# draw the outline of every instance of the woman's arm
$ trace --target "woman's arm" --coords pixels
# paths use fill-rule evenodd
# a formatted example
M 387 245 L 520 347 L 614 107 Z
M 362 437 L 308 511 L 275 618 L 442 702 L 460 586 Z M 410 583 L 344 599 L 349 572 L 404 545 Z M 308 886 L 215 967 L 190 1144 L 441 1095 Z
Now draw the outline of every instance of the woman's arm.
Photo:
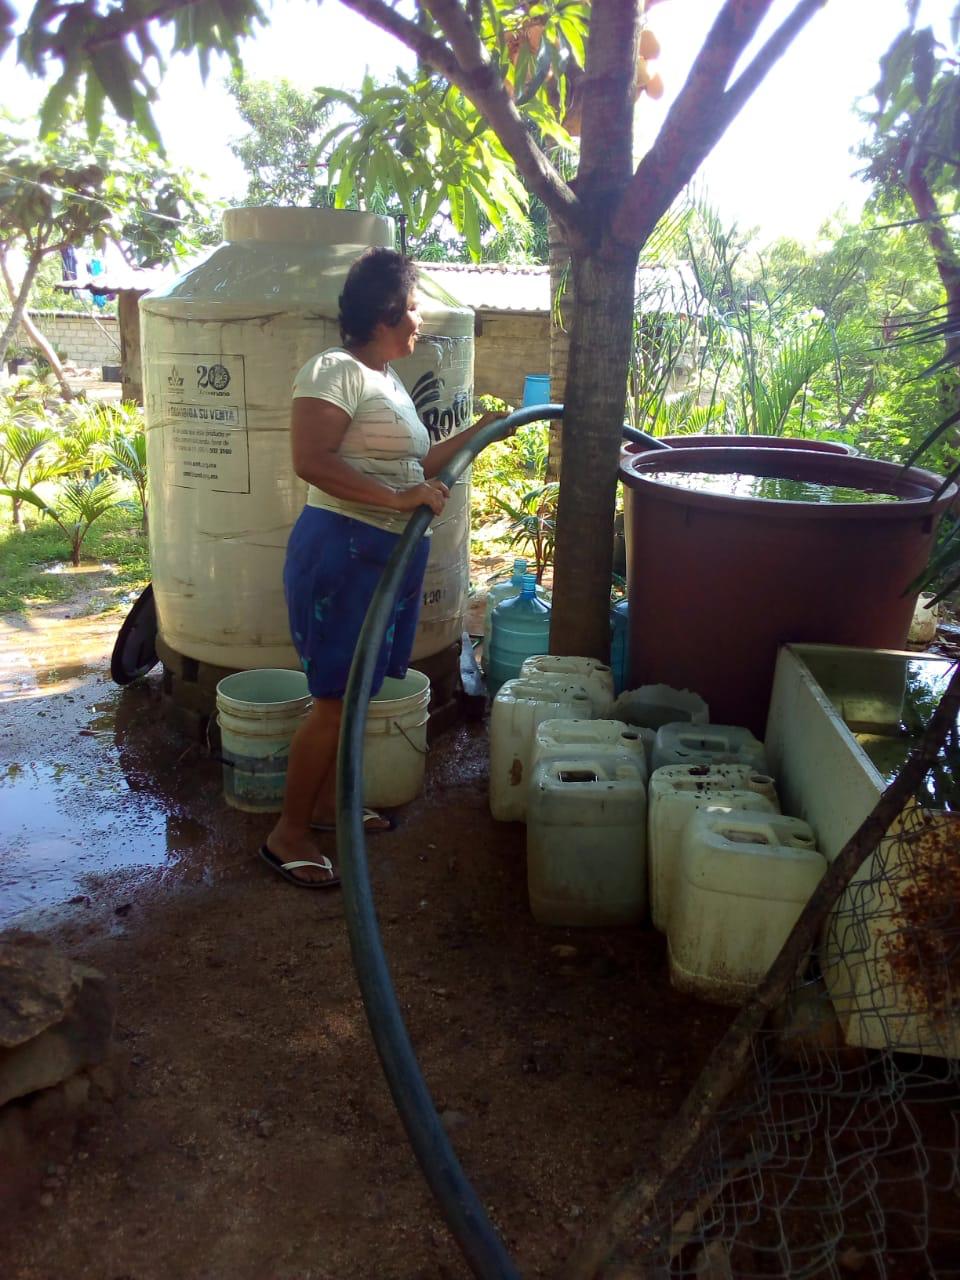
M 471 427 L 432 446 L 421 462 L 425 476 L 429 479 L 437 475 L 468 442 L 483 428 L 505 415 L 489 412 L 482 415 Z M 509 429 L 502 438 L 506 438 L 515 432 Z
M 300 478 L 336 498 L 401 512 L 411 511 L 420 505 L 430 505 L 436 515 L 442 510 L 447 494 L 446 486 L 438 484 L 423 484 L 399 491 L 356 469 L 340 457 L 338 451 L 351 420 L 346 411 L 330 402 L 311 397 L 298 397 L 293 400 L 291 418 L 291 444 L 294 470 Z

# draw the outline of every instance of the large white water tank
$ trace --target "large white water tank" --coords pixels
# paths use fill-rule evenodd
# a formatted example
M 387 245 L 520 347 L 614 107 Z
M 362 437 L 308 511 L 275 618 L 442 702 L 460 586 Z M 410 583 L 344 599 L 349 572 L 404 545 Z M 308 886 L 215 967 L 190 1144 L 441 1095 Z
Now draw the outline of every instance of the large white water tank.
M 305 209 L 249 208 L 225 212 L 222 244 L 205 262 L 140 302 L 150 494 L 150 552 L 160 634 L 167 645 L 182 654 L 223 668 L 296 667 L 283 594 L 282 568 L 287 536 L 304 503 L 306 486 L 294 475 L 290 461 L 289 420 L 293 375 L 313 354 L 340 343 L 337 300 L 350 264 L 367 246 L 394 244 L 390 220 L 359 212 Z M 394 364 L 434 442 L 463 429 L 472 418 L 474 316 L 424 274 L 419 289 L 423 326 L 415 354 Z M 436 654 L 460 638 L 469 578 L 469 481 L 455 485 L 442 517 L 435 522 L 414 659 Z

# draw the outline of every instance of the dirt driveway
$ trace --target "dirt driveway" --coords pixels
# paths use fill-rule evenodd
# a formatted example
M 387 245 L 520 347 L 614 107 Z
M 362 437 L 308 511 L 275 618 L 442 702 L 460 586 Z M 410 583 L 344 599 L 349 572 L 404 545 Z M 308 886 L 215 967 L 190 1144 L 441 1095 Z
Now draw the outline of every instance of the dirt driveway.
M 352 968 L 338 894 L 301 893 L 274 878 L 253 856 L 268 821 L 233 811 L 222 800 L 219 767 L 164 724 L 156 677 L 121 692 L 110 681 L 106 663 L 118 618 L 71 619 L 63 606 L 0 628 L 0 893 L 6 925 L 34 928 L 113 979 L 117 1008 L 112 1090 L 98 1092 L 78 1125 L 56 1124 L 27 1150 L 0 1206 L 4 1275 L 19 1280 L 221 1280 L 439 1280 L 467 1275 L 414 1162 L 373 1050 Z M 449 733 L 431 750 L 425 794 L 402 812 L 398 831 L 371 839 L 369 850 L 385 946 L 417 1053 L 459 1155 L 525 1276 L 554 1275 L 578 1237 L 678 1104 L 729 1015 L 678 997 L 668 986 L 662 939 L 648 930 L 564 931 L 535 926 L 525 900 L 522 826 L 493 824 L 488 811 L 486 726 L 469 724 Z

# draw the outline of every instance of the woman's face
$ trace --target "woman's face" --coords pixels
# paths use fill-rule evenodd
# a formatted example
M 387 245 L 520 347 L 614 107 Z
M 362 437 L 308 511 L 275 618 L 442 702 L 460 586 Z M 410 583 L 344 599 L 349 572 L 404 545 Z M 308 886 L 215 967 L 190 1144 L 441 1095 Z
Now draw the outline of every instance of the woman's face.
M 413 353 L 422 321 L 419 312 L 419 298 L 414 290 L 408 295 L 406 310 L 398 323 L 388 328 L 384 326 L 384 333 L 390 336 L 393 347 L 389 359 L 401 358 Z

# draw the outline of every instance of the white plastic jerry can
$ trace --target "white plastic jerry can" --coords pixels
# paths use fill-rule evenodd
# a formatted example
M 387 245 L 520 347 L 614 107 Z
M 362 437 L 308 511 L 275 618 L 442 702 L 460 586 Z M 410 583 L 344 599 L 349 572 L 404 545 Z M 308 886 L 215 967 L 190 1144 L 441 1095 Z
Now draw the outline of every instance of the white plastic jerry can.
M 599 719 L 595 720 L 545 720 L 535 730 L 531 764 L 533 770 L 543 760 L 556 760 L 586 754 L 592 756 L 613 757 L 634 763 L 640 768 L 645 783 L 647 776 L 645 743 L 641 729 L 615 720 Z
M 684 831 L 676 895 L 670 911 L 667 930 L 671 983 L 679 989 L 721 1003 L 742 1003 L 766 973 L 828 865 L 816 848 L 814 831 L 800 819 L 739 811 L 717 812 L 702 810 L 694 814 Z
M 610 714 L 614 699 L 612 668 L 594 659 L 567 656 L 545 655 L 536 655 L 525 659 L 520 670 L 520 678 L 535 678 L 541 676 L 560 679 L 564 684 L 579 683 L 589 693 L 592 701 L 594 718 L 607 718 Z
M 706 724 L 693 725 L 684 721 L 662 725 L 657 732 L 657 739 L 654 746 L 652 766 L 654 770 L 670 765 L 685 764 L 718 764 L 735 763 L 747 765 L 762 773 L 768 772 L 764 746 L 748 729 L 736 726 Z
M 523 821 L 525 817 L 535 730 L 542 721 L 555 719 L 590 720 L 592 713 L 591 699 L 581 686 L 522 679 L 506 681 L 498 690 L 491 707 L 490 730 L 490 805 L 492 816 L 499 821 Z
M 645 852 L 646 799 L 643 775 L 638 764 L 584 754 L 540 763 L 533 774 L 528 802 L 527 829 L 527 863 L 529 903 L 538 922 L 558 926 L 595 926 L 633 923 L 642 919 L 646 908 L 646 859 Z
M 648 783 L 648 852 L 651 919 L 657 930 L 666 931 L 670 905 L 673 900 L 683 832 L 693 813 L 698 809 L 715 806 L 759 812 L 780 813 L 776 790 L 772 778 L 742 765 L 674 765 L 655 770 Z
M 709 718 L 708 704 L 697 694 L 689 690 L 677 690 L 664 684 L 654 684 L 623 691 L 616 699 L 612 713 L 615 718 L 656 730 L 663 724 L 683 721 L 695 724 L 706 724 Z

